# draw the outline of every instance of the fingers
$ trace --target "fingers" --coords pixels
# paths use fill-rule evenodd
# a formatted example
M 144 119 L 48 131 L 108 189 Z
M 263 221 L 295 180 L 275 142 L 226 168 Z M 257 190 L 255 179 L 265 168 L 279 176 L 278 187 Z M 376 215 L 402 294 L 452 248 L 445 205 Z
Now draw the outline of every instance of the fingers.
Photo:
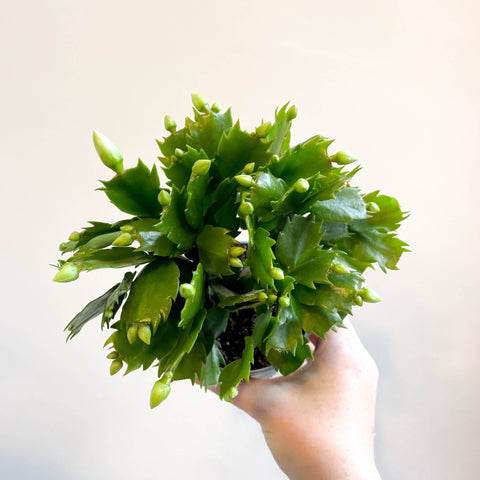
M 332 350 L 338 348 L 338 346 L 347 344 L 352 345 L 360 346 L 362 344 L 356 332 L 354 327 L 349 319 L 345 319 L 343 323 L 345 326 L 345 328 L 337 327 L 336 330 L 330 329 L 325 335 L 325 340 L 321 339 L 317 342 L 317 347 L 320 347 L 325 350 Z
M 323 368 L 324 363 L 343 363 L 347 365 L 351 364 L 370 356 L 362 343 L 349 319 L 345 319 L 344 324 L 346 328 L 337 328 L 335 331 L 331 329 L 325 334 L 325 339 L 319 338 L 315 335 L 310 337 L 312 343 L 315 342 L 315 347 L 313 364 L 315 368 Z
M 258 420 L 259 416 L 259 406 L 261 406 L 261 400 L 264 395 L 265 389 L 265 383 L 269 381 L 261 379 L 250 378 L 249 384 L 243 381 L 238 385 L 238 395 L 233 400 L 233 404 L 247 413 L 254 418 Z

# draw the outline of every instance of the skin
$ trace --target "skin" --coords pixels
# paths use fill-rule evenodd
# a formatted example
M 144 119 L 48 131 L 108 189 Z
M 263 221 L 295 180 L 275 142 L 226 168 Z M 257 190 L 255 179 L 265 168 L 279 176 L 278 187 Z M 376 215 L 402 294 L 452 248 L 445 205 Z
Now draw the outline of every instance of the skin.
M 268 380 L 254 379 L 239 386 L 239 393 L 233 403 L 260 423 L 268 446 L 275 460 L 290 480 L 379 480 L 380 476 L 375 466 L 373 442 L 374 433 L 375 404 L 378 376 L 377 366 L 361 342 L 350 322 L 344 321 L 348 329 L 338 329 L 338 332 L 328 331 L 325 341 L 313 335 L 311 339 L 314 359 L 292 375 Z

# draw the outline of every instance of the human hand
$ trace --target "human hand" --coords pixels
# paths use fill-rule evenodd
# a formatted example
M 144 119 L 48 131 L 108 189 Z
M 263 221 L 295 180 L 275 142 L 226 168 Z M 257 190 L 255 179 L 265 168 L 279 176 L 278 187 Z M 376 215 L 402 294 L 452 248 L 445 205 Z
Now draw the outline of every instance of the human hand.
M 346 320 L 347 329 L 338 329 L 338 332 L 328 331 L 325 341 L 311 335 L 314 351 L 314 359 L 292 375 L 269 380 L 251 379 L 249 383 L 242 383 L 239 387 L 239 394 L 234 400 L 234 404 L 249 414 L 260 423 L 267 443 L 277 463 L 291 480 L 376 480 L 381 479 L 375 465 L 373 444 L 374 432 L 375 404 L 378 375 L 377 366 L 361 342 L 350 322 Z

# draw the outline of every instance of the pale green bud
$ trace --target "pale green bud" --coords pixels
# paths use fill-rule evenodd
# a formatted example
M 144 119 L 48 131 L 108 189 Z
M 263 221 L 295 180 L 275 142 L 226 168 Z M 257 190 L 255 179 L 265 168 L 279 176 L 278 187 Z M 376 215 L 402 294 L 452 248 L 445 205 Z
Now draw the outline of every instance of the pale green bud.
M 133 230 L 133 226 L 131 225 L 124 225 L 120 227 L 120 229 L 122 232 L 131 233 Z
M 209 170 L 211 165 L 211 161 L 207 159 L 200 159 L 202 160 L 198 160 L 193 164 L 192 169 L 192 173 L 195 175 L 199 176 L 203 176 L 207 174 Z
M 237 175 L 234 177 L 237 182 L 242 186 L 245 187 L 249 187 L 253 184 L 253 180 L 252 176 L 248 175 L 240 174 L 242 175 Z
M 268 299 L 268 295 L 264 292 L 259 292 L 257 295 L 257 297 L 258 301 L 262 302 L 262 303 L 267 301 Z
M 151 329 L 149 325 L 143 325 L 138 328 L 138 336 L 144 343 L 149 345 L 151 340 Z
M 281 307 L 288 307 L 290 304 L 290 298 L 286 295 L 279 297 L 278 301 L 280 306 Z
M 127 333 L 127 338 L 129 343 L 132 344 L 135 342 L 138 336 L 138 326 L 136 325 L 132 325 L 128 328 Z
M 251 163 L 246 164 L 244 168 L 243 169 L 243 173 L 246 174 L 251 174 L 255 169 L 255 163 L 253 162 L 249 162 Z
M 118 359 L 114 359 L 116 360 L 113 360 L 110 366 L 110 375 L 112 375 L 112 376 L 119 372 L 123 366 L 123 364 L 122 360 Z
M 235 387 L 231 387 L 228 392 L 228 397 L 232 398 L 231 399 L 235 398 L 238 394 L 239 393 L 237 388 Z
M 100 133 L 94 130 L 93 133 L 93 140 L 96 151 L 102 161 L 104 165 L 116 172 L 117 174 L 121 174 L 123 171 L 123 158 L 121 154 L 115 145 L 106 137 Z
M 271 163 L 278 163 L 280 159 L 278 155 L 277 154 L 273 154 L 271 157 Z
M 111 305 L 105 310 L 104 311 L 103 315 L 105 319 L 109 319 L 113 318 L 113 305 Z
M 283 270 L 277 267 L 271 267 L 269 271 L 270 276 L 275 280 L 280 280 L 284 279 L 284 274 Z
M 165 129 L 170 132 L 172 133 L 175 132 L 177 125 L 174 119 L 169 115 L 165 115 L 164 120 Z
M 59 250 L 62 251 L 66 250 L 68 248 L 68 244 L 66 242 L 62 242 L 59 246 Z
M 252 203 L 247 201 L 241 203 L 238 209 L 238 212 L 239 216 L 245 217 L 252 214 L 254 211 L 254 207 Z
M 353 300 L 355 304 L 359 305 L 357 306 L 362 306 L 363 304 L 363 300 L 361 296 L 360 295 L 356 295 Z
M 346 151 L 340 151 L 331 157 L 330 157 L 332 161 L 336 162 L 338 164 L 342 165 L 346 165 L 354 162 L 358 160 L 358 158 L 352 154 Z
M 161 190 L 158 195 L 158 201 L 160 205 L 164 207 L 169 205 L 171 202 L 171 197 L 170 193 L 166 190 Z
M 114 351 L 110 352 L 106 357 L 108 359 L 117 359 L 119 356 L 118 352 Z
M 198 93 L 192 93 L 191 96 L 192 102 L 194 106 L 197 110 L 201 112 L 205 112 L 209 110 L 209 105 L 207 99 L 202 95 Z
M 230 256 L 233 257 L 238 257 L 244 253 L 246 249 L 238 246 L 234 246 L 230 248 Z
M 272 304 L 276 302 L 277 300 L 277 295 L 275 294 L 269 294 L 267 298 L 268 303 Z
M 150 406 L 152 409 L 157 406 L 167 398 L 171 390 L 170 381 L 166 382 L 163 378 L 156 381 L 152 389 L 150 397 Z
M 370 213 L 376 213 L 380 212 L 380 208 L 377 203 L 373 202 L 368 202 L 366 205 L 366 210 Z
M 221 110 L 221 105 L 217 102 L 215 102 L 211 107 L 211 111 L 215 113 L 219 113 Z
M 295 182 L 294 187 L 294 189 L 299 193 L 304 193 L 308 191 L 310 187 L 309 182 L 304 178 L 300 178 Z
M 73 241 L 78 241 L 80 238 L 80 233 L 76 231 L 73 231 L 68 238 L 68 240 Z
M 72 263 L 66 263 L 62 265 L 62 266 L 54 277 L 53 280 L 57 282 L 68 282 L 73 281 L 77 279 L 81 270 L 80 267 Z
M 195 295 L 196 291 L 195 287 L 189 283 L 182 283 L 179 288 L 179 292 L 180 296 L 186 299 L 193 297 Z
M 268 134 L 271 128 L 271 122 L 265 122 L 260 125 L 261 126 L 256 127 L 256 128 L 255 132 L 257 137 L 262 138 L 266 137 Z
M 179 148 L 176 148 L 174 152 L 174 155 L 178 158 L 180 158 L 186 155 L 186 152 L 185 152 Z
M 367 302 L 372 303 L 376 303 L 381 301 L 381 297 L 373 290 L 366 287 L 364 287 L 358 292 L 362 299 Z
M 287 111 L 286 113 L 286 117 L 288 121 L 290 121 L 297 117 L 298 111 L 298 107 L 297 109 L 296 105 L 292 105 Z
M 233 267 L 243 268 L 243 264 L 242 262 L 239 258 L 231 257 L 229 260 L 229 265 Z
M 131 233 L 125 232 L 121 234 L 112 242 L 113 247 L 114 246 L 126 246 L 131 245 L 135 238 Z
M 350 273 L 350 272 L 343 264 L 339 263 L 335 263 L 334 265 L 333 263 L 332 269 L 333 273 L 341 275 Z

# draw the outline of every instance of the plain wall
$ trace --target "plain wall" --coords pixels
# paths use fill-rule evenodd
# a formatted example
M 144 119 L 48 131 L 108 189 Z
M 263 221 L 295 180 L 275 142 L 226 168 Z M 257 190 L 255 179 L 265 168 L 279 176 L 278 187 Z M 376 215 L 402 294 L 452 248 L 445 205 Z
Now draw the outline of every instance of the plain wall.
M 397 197 L 411 216 L 400 230 L 400 237 L 410 244 L 412 252 L 403 256 L 397 272 L 371 272 L 366 279 L 385 301 L 355 311 L 354 323 L 380 368 L 376 447 L 378 466 L 385 480 L 479 479 L 480 419 L 478 284 L 479 256 L 478 187 L 480 140 L 479 2 L 464 0 L 410 1 L 204 1 L 48 0 L 43 2 L 3 0 L 0 6 L 0 154 L 2 168 L 0 390 L 0 475 L 2 479 L 200 479 L 286 478 L 271 458 L 259 428 L 246 414 L 187 383 L 177 384 L 167 402 L 151 412 L 147 404 L 155 371 L 110 377 L 103 343 L 108 334 L 92 323 L 68 345 L 63 327 L 90 299 L 109 288 L 121 273 L 98 271 L 83 275 L 76 283 L 63 285 L 51 282 L 60 241 L 90 220 L 114 221 L 122 216 L 96 188 L 111 175 L 96 157 L 91 141 L 91 129 L 99 129 L 117 144 L 130 167 L 140 157 L 151 166 L 158 153 L 154 139 L 163 136 L 163 117 L 167 112 L 179 121 L 191 113 L 190 92 L 198 92 L 233 109 L 233 115 L 250 128 L 272 118 L 275 107 L 292 100 L 300 111 L 292 131 L 296 143 L 318 133 L 338 139 L 330 149 L 346 148 L 357 154 L 363 167 L 355 183 L 365 192 L 377 189 Z

